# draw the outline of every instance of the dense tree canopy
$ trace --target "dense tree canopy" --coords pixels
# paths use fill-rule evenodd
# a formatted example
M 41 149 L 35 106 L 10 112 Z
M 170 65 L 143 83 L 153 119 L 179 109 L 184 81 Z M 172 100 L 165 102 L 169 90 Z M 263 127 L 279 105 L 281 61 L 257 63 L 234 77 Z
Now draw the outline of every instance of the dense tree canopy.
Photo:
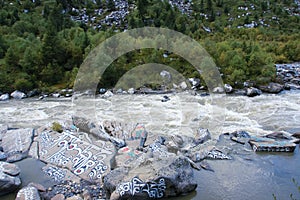
M 275 76 L 274 63 L 279 63 L 300 61 L 300 39 L 299 26 L 300 18 L 293 9 L 286 9 L 295 7 L 294 1 L 247 1 L 248 6 L 246 10 L 244 1 L 208 0 L 193 0 L 191 6 L 192 12 L 183 13 L 179 8 L 170 5 L 169 1 L 153 0 L 137 0 L 135 1 L 128 1 L 136 5 L 122 23 L 128 23 L 128 28 L 133 28 L 146 26 L 165 27 L 181 32 L 198 41 L 214 59 L 222 74 L 225 82 L 239 87 L 243 81 L 250 80 L 259 84 L 271 81 Z M 39 0 L 9 1 L 0 0 L 0 92 L 7 92 L 16 89 L 26 91 L 36 88 L 46 90 L 64 87 L 72 87 L 77 71 L 84 59 L 91 50 L 107 38 L 119 31 L 123 31 L 125 25 L 107 27 L 103 25 L 100 30 L 93 28 L 92 24 L 72 21 L 71 16 L 75 9 L 86 8 L 86 13 L 92 15 L 95 8 L 104 8 L 106 14 L 115 10 L 114 1 L 93 0 L 79 1 L 43 1 Z M 164 50 L 152 50 L 146 49 L 128 53 L 120 57 L 108 68 L 99 84 L 106 87 L 112 87 L 124 73 L 138 65 L 153 62 L 169 65 L 186 77 L 200 76 L 195 69 L 183 59 L 169 52 L 168 58 L 163 56 Z M 254 24 L 252 28 L 246 27 L 250 24 Z M 251 5 L 256 5 L 255 9 L 251 9 Z

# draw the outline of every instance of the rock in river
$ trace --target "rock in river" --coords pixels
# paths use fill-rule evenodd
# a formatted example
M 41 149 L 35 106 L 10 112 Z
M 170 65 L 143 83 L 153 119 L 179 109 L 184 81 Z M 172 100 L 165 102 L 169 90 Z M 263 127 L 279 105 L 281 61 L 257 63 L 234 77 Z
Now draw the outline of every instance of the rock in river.
M 33 200 L 38 200 L 42 199 L 40 197 L 40 195 L 38 191 L 37 188 L 36 188 L 32 186 L 27 186 L 23 188 L 17 193 L 17 195 L 16 200 L 28 200 L 35 199 Z
M 2 94 L 0 97 L 0 101 L 4 101 L 9 100 L 9 95 L 7 92 L 6 94 Z
M 13 92 L 9 95 L 15 99 L 22 99 L 27 97 L 26 94 L 17 90 Z
M 248 97 L 252 97 L 257 96 L 262 94 L 262 91 L 256 88 L 252 87 L 248 88 L 247 87 L 246 94 Z
M 17 165 L 4 162 L 0 162 L 0 195 L 3 195 L 7 193 L 11 192 L 15 190 L 21 185 L 21 181 L 19 177 L 18 176 L 20 172 L 20 170 L 18 166 Z
M 284 89 L 284 86 L 280 84 L 271 82 L 272 83 L 268 83 L 270 84 L 264 86 L 260 86 L 259 89 L 263 91 L 263 92 L 272 93 L 276 94 L 280 92 Z

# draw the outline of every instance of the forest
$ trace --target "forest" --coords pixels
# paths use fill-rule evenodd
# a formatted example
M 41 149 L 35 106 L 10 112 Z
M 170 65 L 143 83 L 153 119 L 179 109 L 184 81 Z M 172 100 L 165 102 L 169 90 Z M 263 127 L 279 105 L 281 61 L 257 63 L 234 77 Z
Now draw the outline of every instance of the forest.
M 128 0 L 128 14 L 115 24 L 104 23 L 105 16 L 118 12 L 120 1 L 107 0 L 46 0 L 18 0 L 12 1 L 0 0 L 0 92 L 10 92 L 14 90 L 20 90 L 25 92 L 35 89 L 45 92 L 51 92 L 59 89 L 72 87 L 80 66 L 89 53 L 98 45 L 106 39 L 127 29 L 149 26 L 154 27 L 165 27 L 186 34 L 201 44 L 213 58 L 221 73 L 224 83 L 228 83 L 235 87 L 241 87 L 244 81 L 252 81 L 256 84 L 265 84 L 276 79 L 275 63 L 287 63 L 300 61 L 300 2 L 288 0 L 280 1 L 276 0 L 248 1 L 213 0 L 173 1 L 157 0 Z M 188 78 L 193 77 L 199 77 L 199 73 L 186 61 L 171 52 L 167 60 L 163 55 L 167 52 L 150 48 L 137 51 L 130 52 L 116 59 L 105 72 L 99 83 L 99 87 L 112 88 L 123 74 L 136 66 L 150 62 L 160 63 L 170 66 Z M 81 10 L 88 20 L 78 20 Z M 181 6 L 177 7 L 178 2 L 189 7 L 185 11 Z M 99 26 L 95 26 L 96 20 L 104 22 Z M 95 10 L 100 8 L 104 12 L 95 14 Z

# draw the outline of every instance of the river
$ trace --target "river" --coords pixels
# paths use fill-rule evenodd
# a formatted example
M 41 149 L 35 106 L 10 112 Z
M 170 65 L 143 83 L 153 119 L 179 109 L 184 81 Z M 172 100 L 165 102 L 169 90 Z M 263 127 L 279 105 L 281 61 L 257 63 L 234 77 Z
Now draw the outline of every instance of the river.
M 181 134 L 192 135 L 198 127 L 208 128 L 212 135 L 212 141 L 216 143 L 221 133 L 243 130 L 247 131 L 252 135 L 262 135 L 276 131 L 300 132 L 300 91 L 286 91 L 278 95 L 265 94 L 252 98 L 241 96 L 215 95 L 202 97 L 190 95 L 188 92 L 168 95 L 171 100 L 167 102 L 161 102 L 162 95 L 115 95 L 107 99 L 99 98 L 83 98 L 73 101 L 67 98 L 49 99 L 39 101 L 35 99 L 13 100 L 0 103 L 0 124 L 8 124 L 11 128 L 30 127 L 36 128 L 50 122 L 70 119 L 73 114 L 81 115 L 96 120 L 116 120 L 128 123 L 135 123 L 140 122 L 145 124 L 148 131 L 165 134 Z M 207 161 L 215 172 L 205 171 L 194 171 L 198 186 L 195 192 L 185 196 L 173 199 L 194 199 L 209 200 L 226 199 L 230 200 L 245 199 L 274 199 L 273 195 L 278 199 L 290 199 L 291 193 L 295 199 L 300 199 L 300 192 L 292 180 L 293 178 L 300 183 L 300 155 L 299 144 L 293 153 L 258 153 L 250 152 L 245 155 L 236 156 L 230 161 Z M 31 176 L 29 170 L 21 170 L 28 174 L 23 174 L 23 183 L 34 180 Z M 28 168 L 29 163 L 23 160 L 20 164 L 21 168 Z M 4 198 L 8 200 L 15 198 L 11 195 Z

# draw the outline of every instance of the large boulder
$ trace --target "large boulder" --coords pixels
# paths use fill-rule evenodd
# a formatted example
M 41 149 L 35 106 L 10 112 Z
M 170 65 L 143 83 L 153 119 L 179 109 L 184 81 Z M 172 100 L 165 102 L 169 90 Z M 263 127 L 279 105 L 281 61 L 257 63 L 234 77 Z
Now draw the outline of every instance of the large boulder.
M 26 94 L 17 90 L 13 92 L 9 95 L 15 99 L 22 99 L 27 97 Z
M 169 153 L 165 154 L 160 149 L 156 152 L 161 156 L 152 156 L 153 150 L 143 156 L 130 171 L 123 170 L 117 170 L 115 174 L 114 170 L 104 178 L 104 185 L 109 187 L 107 188 L 111 194 L 110 200 L 127 199 L 154 199 L 158 198 L 176 196 L 196 190 L 197 185 L 193 178 L 193 170 L 188 159 L 184 157 Z
M 28 200 L 35 199 L 33 200 L 38 200 L 42 199 L 40 197 L 40 195 L 38 191 L 37 188 L 36 188 L 32 186 L 27 186 L 23 188 L 17 193 L 16 200 Z
M 262 94 L 262 91 L 254 87 L 251 87 L 246 89 L 246 94 L 248 97 L 252 97 L 257 96 Z
M 20 170 L 18 166 L 17 165 L 4 162 L 0 161 L 0 195 L 5 195 L 3 194 L 9 193 L 16 190 L 21 184 L 21 181 L 19 177 L 18 176 L 20 172 Z
M 9 100 L 9 95 L 7 92 L 6 94 L 2 94 L 0 97 L 0 101 L 4 101 Z
M 26 128 L 24 129 L 19 129 L 7 130 L 5 134 L 2 135 L 2 144 L 3 150 L 8 156 L 7 161 L 10 162 L 14 162 L 22 159 L 26 157 L 33 139 L 34 134 L 34 130 L 30 128 Z
M 269 83 L 270 84 L 264 86 L 260 86 L 259 89 L 264 92 L 277 94 L 277 93 L 281 92 L 284 88 L 284 86 L 278 83 L 274 83 L 273 82 Z

